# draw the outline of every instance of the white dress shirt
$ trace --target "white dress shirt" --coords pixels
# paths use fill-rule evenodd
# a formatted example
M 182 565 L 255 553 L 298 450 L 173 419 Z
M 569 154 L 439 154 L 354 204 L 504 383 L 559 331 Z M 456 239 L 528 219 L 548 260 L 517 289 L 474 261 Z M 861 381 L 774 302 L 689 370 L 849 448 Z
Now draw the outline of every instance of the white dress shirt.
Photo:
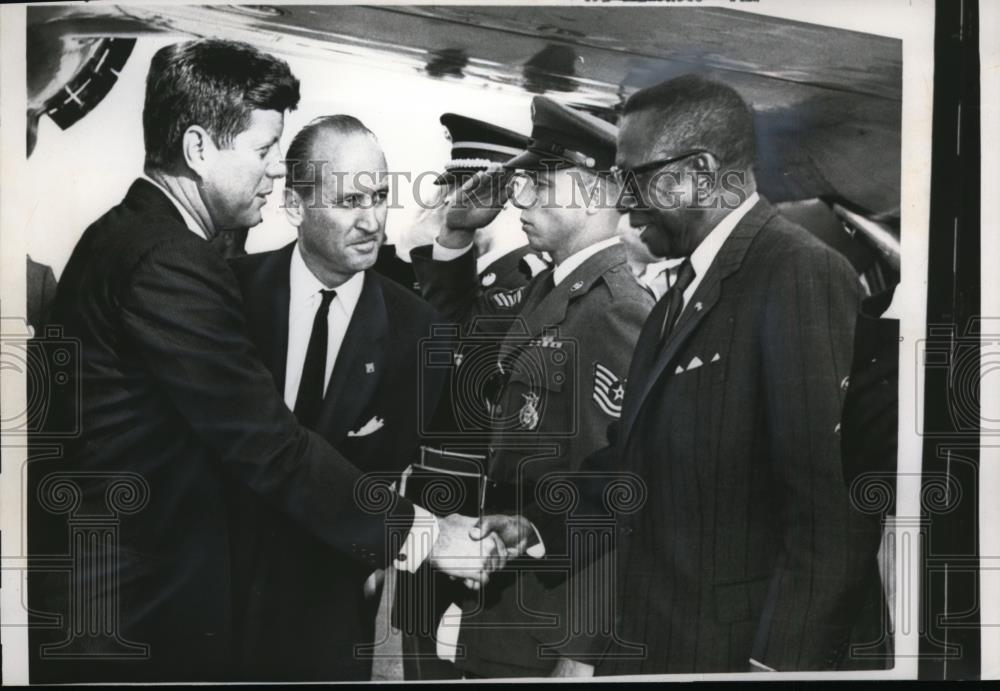
M 294 409 L 314 320 L 321 301 L 320 291 L 328 288 L 307 268 L 298 244 L 292 254 L 290 269 L 290 284 L 288 332 L 288 342 L 285 373 L 284 400 L 290 411 Z M 330 304 L 327 319 L 328 331 L 323 390 L 325 394 L 334 366 L 363 287 L 364 273 L 359 271 L 341 285 L 336 287 L 336 295 Z
M 687 306 L 692 296 L 717 255 L 722 246 L 737 225 L 759 200 L 758 192 L 753 192 L 740 206 L 733 210 L 707 235 L 690 256 L 691 265 L 696 275 L 684 292 L 682 313 Z
M 171 192 L 146 174 L 139 176 L 162 191 L 176 208 L 181 215 L 185 224 L 189 230 L 203 239 L 207 241 L 207 236 L 204 230 L 195 218 L 174 197 Z

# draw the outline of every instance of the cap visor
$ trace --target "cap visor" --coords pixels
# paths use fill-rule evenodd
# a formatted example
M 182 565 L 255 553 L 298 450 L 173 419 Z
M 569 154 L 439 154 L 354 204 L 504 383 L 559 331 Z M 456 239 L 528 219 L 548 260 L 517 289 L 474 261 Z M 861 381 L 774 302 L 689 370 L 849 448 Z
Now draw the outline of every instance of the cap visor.
M 577 164 L 570 160 L 565 159 L 550 153 L 540 153 L 530 150 L 526 150 L 503 164 L 504 168 L 510 170 L 551 170 L 576 166 Z
M 533 151 L 527 150 L 512 158 L 503 164 L 504 169 L 514 170 L 518 169 L 525 170 L 529 170 L 541 168 L 541 158 Z

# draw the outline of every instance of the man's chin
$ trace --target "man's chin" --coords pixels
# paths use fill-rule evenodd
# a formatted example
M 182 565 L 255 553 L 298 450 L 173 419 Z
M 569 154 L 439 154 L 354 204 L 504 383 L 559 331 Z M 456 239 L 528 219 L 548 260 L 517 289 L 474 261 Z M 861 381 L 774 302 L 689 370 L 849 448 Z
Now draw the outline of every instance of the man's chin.
M 672 245 L 663 229 L 659 228 L 651 224 L 644 227 L 639 238 L 653 256 L 659 258 L 673 258 Z

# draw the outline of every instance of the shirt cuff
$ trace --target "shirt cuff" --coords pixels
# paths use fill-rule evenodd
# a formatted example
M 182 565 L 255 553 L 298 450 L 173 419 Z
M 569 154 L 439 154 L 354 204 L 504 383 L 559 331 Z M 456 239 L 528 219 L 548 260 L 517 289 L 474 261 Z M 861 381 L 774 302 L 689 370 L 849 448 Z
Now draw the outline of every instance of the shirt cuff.
M 532 529 L 535 534 L 537 542 L 536 542 L 526 549 L 525 554 L 532 558 L 538 559 L 544 557 L 546 553 L 546 550 L 540 534 L 534 524 L 532 524 Z
M 438 522 L 435 516 L 420 506 L 413 505 L 414 513 L 411 528 L 406 537 L 394 562 L 394 566 L 399 570 L 414 573 L 430 554 L 439 532 Z
M 776 670 L 768 666 L 763 664 L 752 658 L 750 658 L 749 661 L 750 665 L 758 670 L 763 671 L 776 672 Z
M 473 243 L 458 249 L 444 247 L 435 239 L 432 246 L 432 259 L 436 261 L 450 261 L 462 256 L 473 248 Z

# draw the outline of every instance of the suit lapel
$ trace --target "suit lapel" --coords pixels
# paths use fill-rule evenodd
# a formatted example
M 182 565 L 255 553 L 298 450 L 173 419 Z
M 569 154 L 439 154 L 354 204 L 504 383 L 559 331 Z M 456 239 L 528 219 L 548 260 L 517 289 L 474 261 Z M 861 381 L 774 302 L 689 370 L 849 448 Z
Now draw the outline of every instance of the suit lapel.
M 384 353 L 389 329 L 388 314 L 382 290 L 376 277 L 370 271 L 365 273 L 363 288 L 337 357 L 317 424 L 317 430 L 331 443 L 339 443 L 358 421 L 358 417 L 374 395 L 384 366 Z
M 250 318 L 251 327 L 254 331 L 254 341 L 258 346 L 263 361 L 272 372 L 279 393 L 283 393 L 285 382 L 289 321 L 290 277 L 290 264 L 295 242 L 273 253 L 264 259 L 249 292 L 244 301 Z
M 661 299 L 647 320 L 640 338 L 641 346 L 636 348 L 636 366 L 628 379 L 640 387 L 636 396 L 624 405 L 621 440 L 627 441 L 639 411 L 650 392 L 662 376 L 672 376 L 669 368 L 681 348 L 690 338 L 704 319 L 714 308 L 720 300 L 722 282 L 736 271 L 741 265 L 747 249 L 759 230 L 776 211 L 762 199 L 740 222 L 722 246 L 703 279 L 682 312 L 661 351 L 657 352 L 659 325 L 662 321 L 665 310 L 665 300 Z M 659 321 L 650 323 L 658 313 Z

